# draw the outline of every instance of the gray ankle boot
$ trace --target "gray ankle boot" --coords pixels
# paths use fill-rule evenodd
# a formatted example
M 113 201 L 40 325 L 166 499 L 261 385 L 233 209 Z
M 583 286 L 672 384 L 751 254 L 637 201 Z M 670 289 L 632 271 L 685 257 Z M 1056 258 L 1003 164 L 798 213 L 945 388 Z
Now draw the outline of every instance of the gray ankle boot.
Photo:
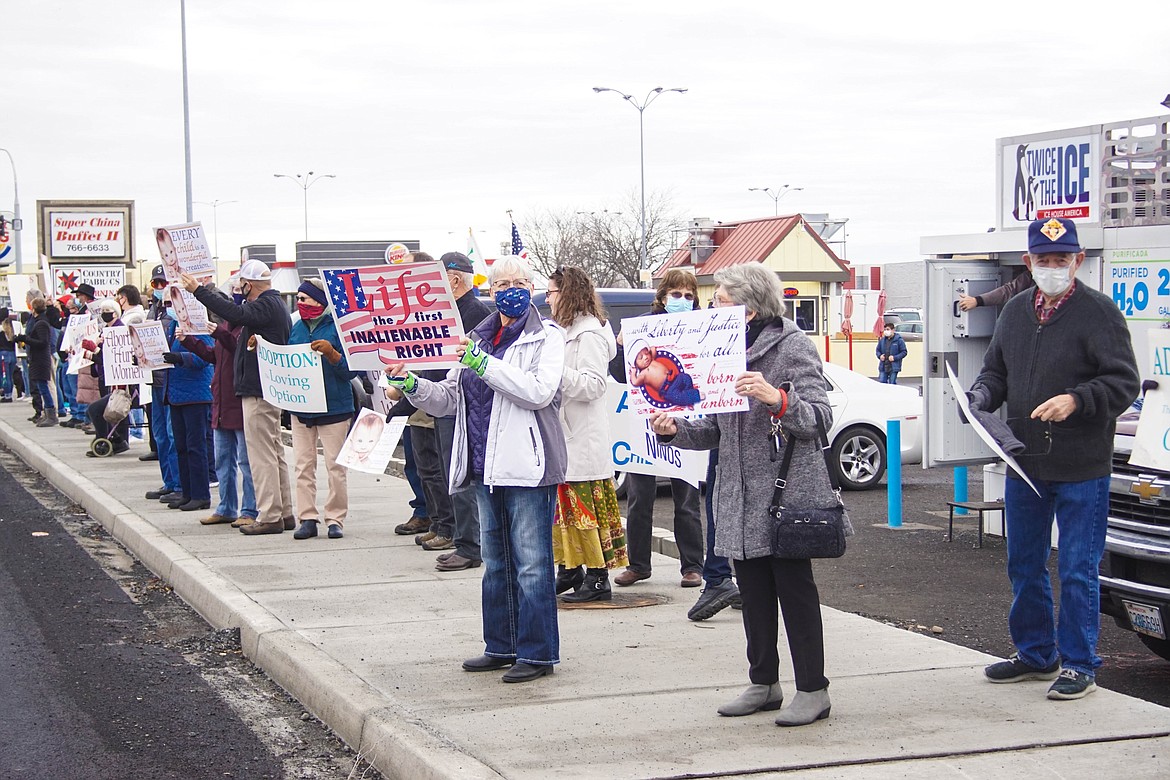
M 719 708 L 718 713 L 724 716 L 746 716 L 761 710 L 769 711 L 779 709 L 783 702 L 783 695 L 779 682 L 769 685 L 755 684 L 749 685 L 739 697 Z
M 810 692 L 797 691 L 788 707 L 784 708 L 777 717 L 775 723 L 779 726 L 797 726 L 806 725 L 829 716 L 831 708 L 829 696 L 826 688 L 818 691 Z

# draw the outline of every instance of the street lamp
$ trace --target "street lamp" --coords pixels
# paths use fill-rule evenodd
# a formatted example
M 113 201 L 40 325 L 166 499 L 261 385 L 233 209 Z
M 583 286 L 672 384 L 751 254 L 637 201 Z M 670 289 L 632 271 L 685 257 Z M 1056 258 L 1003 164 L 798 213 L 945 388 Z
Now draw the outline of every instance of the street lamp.
M 18 190 L 17 173 L 11 153 L 6 149 L 0 148 L 8 157 L 12 171 L 13 179 L 14 199 L 12 231 L 15 244 L 15 270 L 17 274 L 22 273 L 22 242 L 19 234 L 23 227 L 22 222 Z
M 804 189 L 800 187 L 792 188 L 791 185 L 785 184 L 777 190 L 773 190 L 769 187 L 761 188 L 754 187 L 747 190 L 750 191 L 760 191 L 764 193 L 774 200 L 774 216 L 778 216 L 778 201 L 786 194 L 791 191 L 800 191 Z
M 657 87 L 651 90 L 640 103 L 631 95 L 616 89 L 595 86 L 592 90 L 596 93 L 609 92 L 615 92 L 637 109 L 639 116 L 640 163 L 641 183 L 641 235 L 640 258 L 640 270 L 648 270 L 647 234 L 645 200 L 644 132 L 644 110 L 662 94 L 669 92 L 685 93 L 689 90 L 682 88 L 669 88 Z
M 192 179 L 190 129 L 189 95 L 188 86 L 187 50 L 185 14 L 185 0 L 180 0 L 181 22 L 182 80 L 184 139 L 185 171 L 185 189 L 186 219 L 188 223 L 193 222 Z
M 218 206 L 239 202 L 235 200 L 224 201 L 216 199 L 210 202 L 193 201 L 197 204 L 211 206 L 213 210 L 213 224 L 215 251 L 215 255 L 214 259 L 218 260 L 219 256 L 218 251 L 218 239 L 217 210 Z
M 286 178 L 295 183 L 304 190 L 304 212 L 305 240 L 308 241 L 308 217 L 307 194 L 308 189 L 319 180 L 327 178 L 337 178 L 333 174 L 317 175 L 312 171 L 310 171 L 302 177 L 302 174 L 289 175 L 283 174 L 274 174 L 274 178 Z

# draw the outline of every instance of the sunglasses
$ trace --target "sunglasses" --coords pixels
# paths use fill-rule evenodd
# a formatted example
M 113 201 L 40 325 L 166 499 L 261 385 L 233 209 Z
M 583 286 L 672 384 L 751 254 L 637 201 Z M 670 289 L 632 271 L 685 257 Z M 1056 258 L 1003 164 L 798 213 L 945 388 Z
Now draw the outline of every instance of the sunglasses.
M 673 291 L 669 293 L 669 297 L 675 299 L 684 298 L 688 301 L 694 301 L 696 296 L 692 293 L 688 292 L 684 293 L 677 291 Z

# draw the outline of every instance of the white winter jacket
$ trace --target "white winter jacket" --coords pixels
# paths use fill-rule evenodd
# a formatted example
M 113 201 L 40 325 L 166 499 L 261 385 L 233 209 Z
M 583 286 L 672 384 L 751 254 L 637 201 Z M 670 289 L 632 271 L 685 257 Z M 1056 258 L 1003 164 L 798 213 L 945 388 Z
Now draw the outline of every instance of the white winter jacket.
M 576 318 L 566 332 L 565 365 L 561 387 L 563 395 L 560 416 L 568 450 L 567 482 L 578 482 L 612 478 L 613 472 L 610 431 L 606 398 L 609 361 L 616 356 L 617 346 L 611 327 L 590 314 Z

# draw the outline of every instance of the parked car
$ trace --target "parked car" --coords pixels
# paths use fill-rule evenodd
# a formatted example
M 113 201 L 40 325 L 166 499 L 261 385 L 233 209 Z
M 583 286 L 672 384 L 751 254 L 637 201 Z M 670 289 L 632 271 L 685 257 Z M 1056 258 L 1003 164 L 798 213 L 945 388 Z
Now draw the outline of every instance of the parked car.
M 887 324 L 896 324 L 906 322 L 922 322 L 923 320 L 921 309 L 906 307 L 897 307 L 885 311 L 883 314 L 883 322 Z
M 907 321 L 894 324 L 895 332 L 901 335 L 905 341 L 923 341 L 924 323 L 920 321 Z

